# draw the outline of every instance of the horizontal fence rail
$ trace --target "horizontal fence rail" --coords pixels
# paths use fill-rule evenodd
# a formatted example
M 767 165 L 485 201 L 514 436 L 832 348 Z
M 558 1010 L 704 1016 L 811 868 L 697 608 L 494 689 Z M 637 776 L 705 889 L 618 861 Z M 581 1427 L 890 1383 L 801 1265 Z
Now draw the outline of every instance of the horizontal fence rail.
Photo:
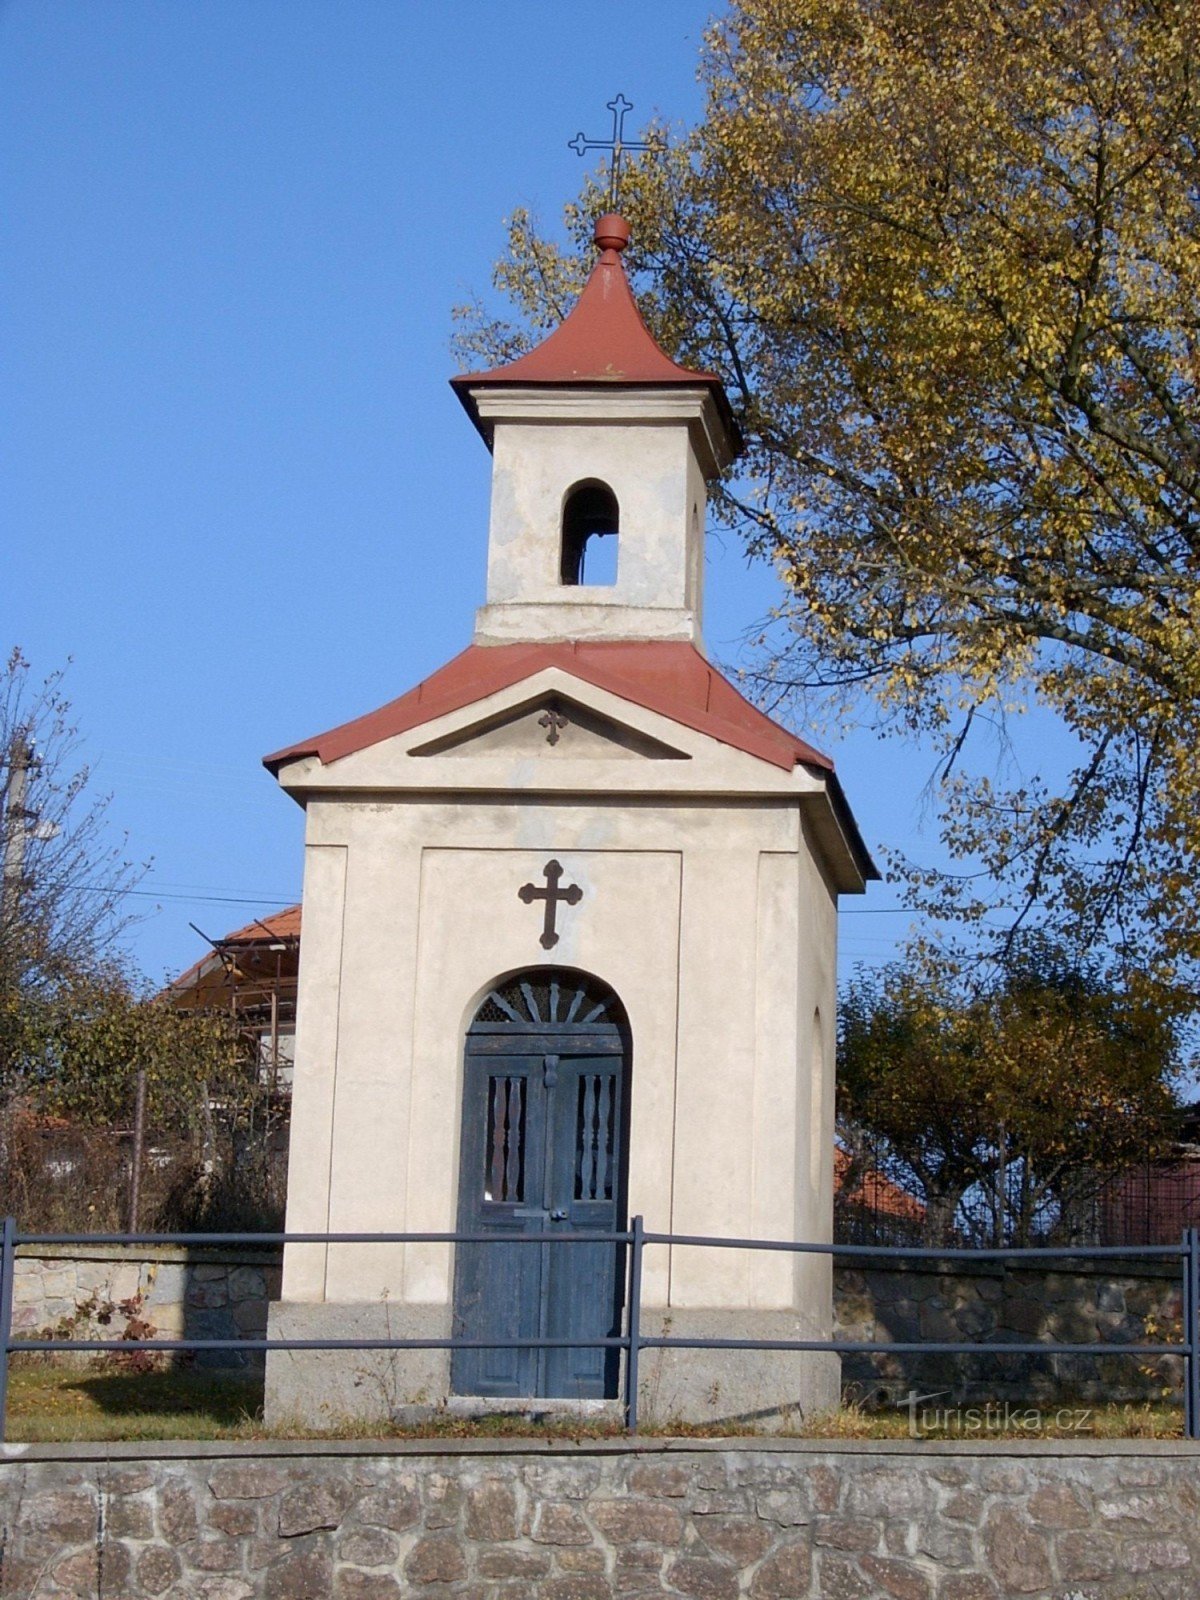
M 735 1238 L 650 1232 L 636 1215 L 627 1230 L 505 1234 L 459 1231 L 404 1232 L 20 1233 L 12 1216 L 0 1224 L 0 1441 L 6 1439 L 8 1368 L 12 1354 L 148 1352 L 178 1353 L 516 1349 L 520 1350 L 615 1349 L 626 1353 L 623 1404 L 627 1431 L 638 1429 L 639 1360 L 642 1351 L 704 1349 L 787 1353 L 977 1355 L 1180 1357 L 1183 1363 L 1184 1429 L 1187 1438 L 1200 1439 L 1200 1230 L 1188 1227 L 1175 1245 L 990 1248 L 937 1248 Z M 628 1246 L 624 1333 L 578 1339 L 536 1337 L 479 1339 L 466 1337 L 304 1339 L 247 1337 L 158 1339 L 14 1338 L 12 1324 L 16 1250 L 27 1246 L 34 1257 L 38 1248 L 161 1246 L 220 1248 L 307 1245 L 503 1244 L 573 1246 L 600 1243 Z M 1092 1341 L 925 1340 L 767 1339 L 643 1335 L 640 1326 L 644 1251 L 650 1247 L 717 1249 L 932 1262 L 957 1261 L 992 1262 L 1176 1259 L 1181 1263 L 1182 1337 L 1179 1341 L 1130 1342 L 1107 1339 Z

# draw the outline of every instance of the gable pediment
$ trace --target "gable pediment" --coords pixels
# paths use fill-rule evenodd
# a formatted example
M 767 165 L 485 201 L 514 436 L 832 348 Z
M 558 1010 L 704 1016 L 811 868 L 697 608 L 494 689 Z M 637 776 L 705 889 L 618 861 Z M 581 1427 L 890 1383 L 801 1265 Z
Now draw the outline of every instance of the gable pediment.
M 279 774 L 290 790 L 423 789 L 506 791 L 536 787 L 565 793 L 668 792 L 794 793 L 822 788 L 821 776 L 808 765 L 763 758 L 682 720 L 604 689 L 555 665 L 403 730 L 327 759 L 306 753 Z
M 577 760 L 660 761 L 691 760 L 689 753 L 562 694 L 548 694 L 409 748 L 412 757 L 521 757 L 567 761 Z

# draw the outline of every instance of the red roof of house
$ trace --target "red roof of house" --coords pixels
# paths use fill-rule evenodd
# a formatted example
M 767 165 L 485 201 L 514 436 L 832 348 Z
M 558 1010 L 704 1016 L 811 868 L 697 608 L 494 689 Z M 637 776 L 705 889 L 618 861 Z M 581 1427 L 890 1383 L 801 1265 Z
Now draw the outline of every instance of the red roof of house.
M 299 941 L 301 929 L 301 905 L 294 905 L 256 920 L 214 941 L 214 947 L 238 946 L 245 950 L 258 946 L 268 949 L 279 941 Z M 197 991 L 205 981 L 215 974 L 224 974 L 227 966 L 215 947 L 201 957 L 168 985 L 164 993 L 178 999 Z
M 220 942 L 226 944 L 248 944 L 299 937 L 300 932 L 301 914 L 301 905 L 296 905 L 268 915 L 230 933 L 226 934 Z
M 602 252 L 580 297 L 566 318 L 535 348 L 511 363 L 478 373 L 459 375 L 451 380 L 452 387 L 486 437 L 469 391 L 481 387 L 563 385 L 684 386 L 711 388 L 731 432 L 735 432 L 721 379 L 714 373 L 687 369 L 671 360 L 659 346 L 643 320 L 626 276 L 620 254 L 631 236 L 627 222 L 611 214 L 596 222 L 595 239 Z
M 901 1188 L 884 1174 L 871 1170 L 855 1175 L 851 1183 L 853 1163 L 849 1153 L 840 1147 L 834 1147 L 834 1187 L 849 1202 L 866 1208 L 873 1212 L 903 1221 L 921 1222 L 927 1209 L 921 1201 Z
M 264 757 L 264 764 L 273 772 L 292 760 L 315 754 L 325 765 L 484 699 L 552 666 L 578 679 L 789 771 L 800 762 L 833 772 L 833 761 L 762 714 L 688 643 L 664 641 L 599 641 L 471 646 L 414 689 L 372 713 Z

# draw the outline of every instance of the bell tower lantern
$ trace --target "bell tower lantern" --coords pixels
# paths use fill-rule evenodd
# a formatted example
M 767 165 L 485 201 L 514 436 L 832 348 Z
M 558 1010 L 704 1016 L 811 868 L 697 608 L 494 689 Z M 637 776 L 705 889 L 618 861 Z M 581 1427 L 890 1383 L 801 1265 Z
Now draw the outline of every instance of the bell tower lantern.
M 733 460 L 741 445 L 719 377 L 678 366 L 660 349 L 640 316 L 620 258 L 631 236 L 623 218 L 610 214 L 597 221 L 594 241 L 601 252 L 579 301 L 561 325 L 533 350 L 509 365 L 452 379 L 453 386 L 494 455 L 486 601 L 476 618 L 475 642 L 481 645 L 535 641 L 662 640 L 701 644 L 705 486 Z

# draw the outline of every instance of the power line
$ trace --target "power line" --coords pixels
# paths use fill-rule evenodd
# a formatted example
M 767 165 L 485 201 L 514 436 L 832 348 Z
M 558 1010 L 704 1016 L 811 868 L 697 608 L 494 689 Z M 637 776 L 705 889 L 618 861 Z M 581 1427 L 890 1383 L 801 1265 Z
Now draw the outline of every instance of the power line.
M 895 908 L 863 908 L 840 910 L 838 914 L 842 916 L 891 915 L 917 915 L 909 907 L 897 907 Z
M 169 900 L 196 903 L 200 902 L 245 905 L 267 905 L 290 906 L 298 903 L 298 896 L 282 897 L 267 896 L 249 897 L 214 895 L 146 890 L 129 890 L 123 892 L 132 895 L 159 900 Z
M 264 895 L 258 896 L 246 896 L 160 891 L 144 889 L 122 889 L 115 891 L 107 886 L 64 883 L 55 887 L 81 892 L 90 892 L 113 895 L 118 899 L 132 896 L 162 900 L 171 900 L 193 903 L 201 902 L 246 905 L 270 905 L 289 906 L 298 903 L 298 896 L 281 897 Z

